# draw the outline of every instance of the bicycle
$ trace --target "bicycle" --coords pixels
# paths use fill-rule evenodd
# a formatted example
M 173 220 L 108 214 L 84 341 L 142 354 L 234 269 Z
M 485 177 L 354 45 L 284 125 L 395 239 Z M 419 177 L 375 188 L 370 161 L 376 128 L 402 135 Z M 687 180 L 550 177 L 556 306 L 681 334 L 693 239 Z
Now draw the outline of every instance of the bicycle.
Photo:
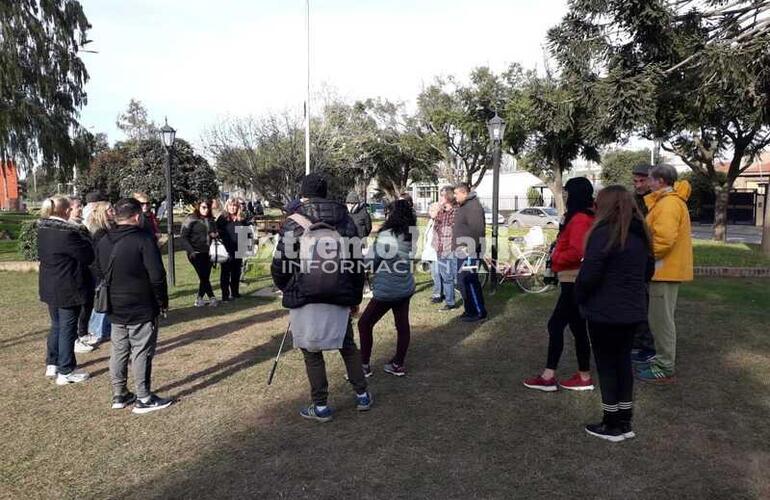
M 526 293 L 536 294 L 543 293 L 551 289 L 552 285 L 545 283 L 544 278 L 548 256 L 548 252 L 542 247 L 522 248 L 522 244 L 526 240 L 522 237 L 508 237 L 512 258 L 511 262 L 495 262 L 489 257 L 485 257 L 480 263 L 478 271 L 479 277 L 482 287 L 486 286 L 489 279 L 489 271 L 493 266 L 498 276 L 498 284 L 500 285 L 507 281 L 515 281 L 519 288 Z

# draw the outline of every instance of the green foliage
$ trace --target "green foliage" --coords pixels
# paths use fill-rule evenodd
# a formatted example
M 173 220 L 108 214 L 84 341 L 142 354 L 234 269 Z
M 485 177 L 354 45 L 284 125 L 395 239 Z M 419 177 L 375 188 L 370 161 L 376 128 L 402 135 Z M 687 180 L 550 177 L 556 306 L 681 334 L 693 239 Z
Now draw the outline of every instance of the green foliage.
M 155 123 L 148 117 L 148 113 L 146 109 L 140 101 L 132 98 L 129 103 L 126 111 L 119 116 L 116 122 L 116 126 L 127 136 L 129 140 L 146 140 L 158 138 L 159 129 Z
M 18 240 L 18 252 L 25 261 L 38 261 L 37 247 L 37 220 L 36 220 L 22 222 Z
M 530 186 L 527 191 L 527 198 L 529 206 L 543 206 L 543 199 L 540 190 L 534 188 L 534 187 Z
M 650 154 L 649 150 L 632 151 L 626 150 L 615 150 L 606 153 L 603 155 L 601 164 L 602 168 L 601 176 L 602 182 L 605 186 L 616 184 L 622 185 L 628 188 L 632 188 L 633 184 L 633 176 L 632 171 L 635 166 L 641 164 L 649 164 Z
M 74 0 L 16 0 L 2 2 L 0 9 L 0 72 L 2 79 L 0 92 L 0 160 L 14 159 L 24 167 L 40 162 L 46 168 L 59 167 L 68 168 L 77 162 L 80 152 L 75 139 L 82 130 L 77 120 L 77 112 L 86 101 L 85 84 L 89 76 L 78 52 L 88 43 L 86 33 L 90 26 L 79 2 Z

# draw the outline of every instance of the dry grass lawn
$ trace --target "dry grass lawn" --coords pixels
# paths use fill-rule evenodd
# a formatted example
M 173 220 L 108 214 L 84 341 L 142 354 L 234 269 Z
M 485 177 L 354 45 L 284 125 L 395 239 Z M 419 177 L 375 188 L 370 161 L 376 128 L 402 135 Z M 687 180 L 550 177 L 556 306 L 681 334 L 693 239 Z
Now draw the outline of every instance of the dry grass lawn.
M 153 379 L 156 392 L 180 398 L 170 409 L 145 416 L 109 409 L 108 345 L 78 359 L 94 377 L 83 385 L 59 387 L 43 376 L 47 312 L 37 300 L 37 275 L 2 272 L 0 343 L 0 433 L 4 450 L 0 463 L 0 497 L 29 498 L 466 498 L 770 498 L 770 289 L 768 281 L 699 281 L 684 288 L 678 318 L 680 332 L 679 383 L 667 387 L 637 386 L 637 439 L 614 446 L 585 435 L 581 426 L 599 416 L 599 392 L 541 394 L 522 388 L 520 381 L 543 367 L 547 337 L 544 329 L 555 295 L 526 296 L 507 288 L 490 301 L 491 321 L 470 328 L 430 305 L 425 275 L 412 307 L 413 337 L 407 362 L 408 376 L 396 380 L 380 370 L 394 349 L 394 331 L 391 317 L 375 329 L 375 375 L 370 381 L 377 402 L 371 413 L 357 414 L 339 355 L 327 354 L 332 404 L 338 416 L 330 425 L 300 420 L 296 411 L 310 399 L 301 354 L 288 349 L 271 388 L 265 384 L 287 320 L 279 302 L 252 297 L 214 309 L 192 309 L 194 282 L 185 262 L 179 262 L 181 286 L 174 292 L 173 310 L 162 326 Z M 569 340 L 560 372 L 567 377 L 576 366 Z M 268 283 L 262 277 L 249 283 L 248 293 Z

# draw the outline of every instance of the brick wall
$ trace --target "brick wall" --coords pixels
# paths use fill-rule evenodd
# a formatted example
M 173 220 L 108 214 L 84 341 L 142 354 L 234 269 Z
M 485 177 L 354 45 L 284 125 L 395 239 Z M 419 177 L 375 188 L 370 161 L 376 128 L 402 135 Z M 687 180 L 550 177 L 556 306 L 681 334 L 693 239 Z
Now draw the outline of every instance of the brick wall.
M 0 209 L 5 210 L 19 210 L 19 196 L 18 175 L 15 165 L 11 162 L 8 163 L 0 163 L 0 168 L 4 175 L 0 175 Z

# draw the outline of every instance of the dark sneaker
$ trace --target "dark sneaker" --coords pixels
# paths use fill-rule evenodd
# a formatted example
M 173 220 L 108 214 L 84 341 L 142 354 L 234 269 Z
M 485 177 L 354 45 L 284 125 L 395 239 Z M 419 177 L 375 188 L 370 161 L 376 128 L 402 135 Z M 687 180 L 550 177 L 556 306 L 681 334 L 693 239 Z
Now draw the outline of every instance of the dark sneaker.
M 549 379 L 545 379 L 541 376 L 536 376 L 523 381 L 523 385 L 528 388 L 542 391 L 547 392 L 553 392 L 557 391 L 559 385 L 557 379 L 554 377 Z
M 438 304 L 444 301 L 443 297 L 438 297 L 434 296 L 431 298 L 431 302 L 434 304 Z
M 668 375 L 664 373 L 659 369 L 651 365 L 650 366 L 637 372 L 636 377 L 639 381 L 656 384 L 670 384 L 675 382 L 675 377 L 672 375 Z
M 371 367 L 371 365 L 365 364 L 363 364 L 362 367 L 365 377 L 368 378 L 372 376 L 373 374 Z
M 138 399 L 135 404 L 132 413 L 137 414 L 144 414 L 167 408 L 173 403 L 173 400 L 159 397 L 152 393 L 148 402 L 143 402 Z
M 604 423 L 600 423 L 596 424 L 590 424 L 585 426 L 586 432 L 591 435 L 611 442 L 621 442 L 625 440 L 624 433 L 620 428 L 608 426 Z
M 449 305 L 447 304 L 442 307 L 439 310 L 444 312 L 449 311 L 451 311 L 457 309 L 459 306 L 455 304 L 456 305 Z
M 468 323 L 482 322 L 487 320 L 488 316 L 484 315 L 485 316 L 465 316 L 461 317 L 461 321 Z
M 329 406 L 324 410 L 319 410 L 315 404 L 311 404 L 309 407 L 303 408 L 300 412 L 300 416 L 307 419 L 316 421 L 324 423 L 333 420 L 333 411 Z
M 370 410 L 373 404 L 374 399 L 370 392 L 367 392 L 362 395 L 356 395 L 356 407 L 358 411 L 366 411 Z
M 405 370 L 404 366 L 398 365 L 392 362 L 384 365 L 384 371 L 395 376 L 400 377 L 406 376 Z
M 653 361 L 655 357 L 655 351 L 650 351 L 642 349 L 632 351 L 631 358 L 633 363 L 638 364 L 645 364 L 649 363 Z
M 113 396 L 112 401 L 112 409 L 123 409 L 135 402 L 136 398 L 135 394 L 129 392 L 124 395 L 119 395 Z

